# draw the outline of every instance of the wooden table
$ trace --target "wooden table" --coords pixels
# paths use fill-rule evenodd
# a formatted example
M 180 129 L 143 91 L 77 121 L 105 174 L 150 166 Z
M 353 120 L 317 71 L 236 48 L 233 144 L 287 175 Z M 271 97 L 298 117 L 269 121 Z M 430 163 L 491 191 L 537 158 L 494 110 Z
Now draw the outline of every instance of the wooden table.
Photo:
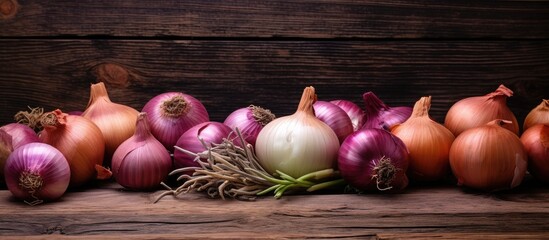
M 60 201 L 31 207 L 13 198 L 7 190 L 0 191 L 0 239 L 20 239 L 24 237 L 33 239 L 52 238 L 150 239 L 211 238 L 265 238 L 269 239 L 292 238 L 306 238 L 395 239 L 399 238 L 464 239 L 526 239 L 549 238 L 549 188 L 541 186 L 529 179 L 518 188 L 511 191 L 495 193 L 482 193 L 447 185 L 431 186 L 412 186 L 402 193 L 396 194 L 371 193 L 367 194 L 324 194 L 284 196 L 278 200 L 268 196 L 249 202 L 233 200 L 210 199 L 200 193 L 183 194 L 176 198 L 169 196 L 163 198 L 157 203 L 152 203 L 161 191 L 145 193 L 127 191 L 115 183 L 106 184 L 80 191 L 67 193 Z

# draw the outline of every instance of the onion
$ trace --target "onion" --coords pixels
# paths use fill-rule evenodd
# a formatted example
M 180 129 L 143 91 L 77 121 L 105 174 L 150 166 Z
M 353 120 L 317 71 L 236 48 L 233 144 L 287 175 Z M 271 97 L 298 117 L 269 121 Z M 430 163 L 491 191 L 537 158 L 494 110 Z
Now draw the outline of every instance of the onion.
M 235 130 L 238 128 L 247 143 L 249 143 L 253 146 L 255 146 L 256 140 L 259 133 L 263 128 L 263 127 L 274 119 L 275 119 L 275 115 L 270 112 L 272 111 L 253 105 L 248 106 L 250 107 L 242 108 L 238 109 L 233 112 L 225 119 L 224 124 Z
M 89 119 L 99 127 L 103 136 L 105 144 L 105 166 L 109 166 L 113 154 L 117 147 L 124 141 L 133 135 L 135 131 L 135 125 L 138 113 L 138 111 L 130 107 L 112 102 L 109 97 L 104 82 L 91 85 L 90 98 L 87 108 L 82 114 L 82 116 Z
M 497 119 L 501 119 L 511 121 L 511 124 L 506 124 L 503 126 L 518 135 L 519 131 L 519 126 L 516 118 L 513 113 L 506 104 L 506 99 L 512 96 L 513 92 L 503 85 L 500 85 L 497 90 L 486 95 L 466 98 L 455 103 L 449 110 L 446 116 L 444 124 L 456 137 L 464 131 L 471 128 L 482 126 L 491 121 Z
M 449 153 L 451 145 L 455 138 L 453 134 L 442 125 L 432 120 L 429 116 L 428 112 L 431 105 L 431 96 L 423 97 L 415 103 L 411 117 L 403 123 L 394 127 L 391 131 L 404 142 L 410 153 L 410 165 L 408 170 L 410 179 L 418 181 L 434 181 L 442 179 L 450 173 L 449 160 Z
M 340 108 L 334 104 L 324 101 L 316 101 L 313 105 L 315 116 L 320 120 L 328 125 L 334 132 L 337 136 L 341 144 L 347 136 L 353 132 L 353 126 L 351 120 L 347 114 Z
M 1 130 L 3 130 L 10 135 L 11 135 L 13 148 L 15 149 L 19 147 L 28 143 L 35 142 L 40 142 L 40 140 L 34 130 L 32 129 L 28 126 L 23 124 L 17 123 L 11 123 L 0 127 Z
M 368 92 L 363 94 L 363 99 L 365 106 L 365 114 L 364 123 L 362 128 L 381 128 L 389 130 L 394 126 L 398 124 L 402 123 L 407 120 L 410 116 L 412 112 L 412 108 L 403 106 L 395 107 L 390 107 L 386 105 L 372 92 Z
M 401 140 L 386 130 L 370 128 L 358 130 L 345 139 L 339 150 L 338 157 L 338 167 L 342 177 L 350 185 L 360 190 L 387 190 L 391 189 L 398 190 L 404 189 L 408 184 L 408 179 L 406 173 L 408 166 L 408 152 L 406 147 Z
M 163 144 L 165 148 L 172 152 L 174 151 L 173 147 L 182 134 L 192 127 L 198 124 L 209 121 L 209 116 L 207 111 L 203 104 L 198 100 L 190 95 L 179 92 L 168 92 L 156 96 L 147 102 L 141 111 L 147 113 L 150 125 L 150 130 L 154 137 Z
M 544 124 L 549 125 L 549 99 L 543 99 L 542 102 L 528 113 L 524 121 L 523 127 L 523 131 L 526 131 L 528 128 L 537 124 Z
M 307 87 L 304 91 L 300 102 L 297 111 L 292 115 L 277 118 L 265 126 L 265 127 L 259 134 L 256 143 L 256 152 L 259 162 L 266 171 L 271 174 L 275 174 L 279 171 L 295 178 L 298 178 L 307 174 L 318 171 L 337 167 L 337 155 L 339 147 L 339 141 L 337 136 L 331 128 L 323 122 L 316 118 L 314 114 L 313 105 L 317 98 L 313 87 Z
M 114 153 L 112 161 L 112 169 L 114 177 L 119 184 L 127 188 L 137 190 L 147 190 L 154 189 L 159 186 L 162 181 L 167 177 L 172 167 L 172 161 L 169 153 L 162 144 L 150 132 L 147 117 L 147 113 L 143 112 L 139 114 L 136 125 L 136 131 L 134 135 L 122 143 Z
M 528 169 L 531 175 L 537 180 L 546 184 L 549 184 L 549 125 L 539 124 L 529 127 L 522 135 L 520 139 L 523 144 L 528 155 Z
M 349 117 L 350 117 L 353 127 L 353 131 L 356 131 L 361 128 L 364 122 L 365 114 L 363 110 L 356 104 L 350 101 L 346 100 L 332 100 L 330 102 L 336 105 L 346 112 Z
M 5 177 L 7 186 L 11 193 L 16 197 L 23 200 L 32 206 L 43 202 L 57 199 L 63 195 L 68 187 L 70 179 L 70 172 L 69 165 L 62 153 L 50 145 L 42 143 L 29 143 L 14 150 L 7 160 L 5 168 Z
M 12 152 L 13 150 L 12 141 L 12 137 L 5 131 L 1 129 L 0 130 L 0 183 L 4 181 L 4 171 L 5 163 L 7 159 Z
M 100 129 L 91 121 L 83 117 L 75 115 L 69 115 L 58 109 L 45 114 L 41 121 L 42 126 L 44 127 L 39 136 L 42 142 L 46 143 L 58 149 L 64 156 L 70 165 L 71 175 L 70 186 L 74 187 L 82 185 L 97 177 L 102 179 L 111 176 L 98 176 L 96 166 L 101 166 L 103 162 L 105 144 Z
M 222 123 L 210 121 L 196 125 L 185 132 L 179 139 L 176 144 L 176 149 L 179 148 L 187 150 L 193 153 L 199 153 L 207 150 L 204 144 L 208 145 L 213 144 L 219 144 L 232 133 L 232 129 Z M 201 166 L 195 161 L 195 156 L 192 156 L 181 151 L 174 151 L 174 164 L 175 168 L 193 167 L 197 167 Z
M 525 175 L 527 167 L 527 155 L 521 142 L 517 135 L 505 128 L 505 125 L 512 125 L 511 121 L 497 119 L 479 127 L 472 128 L 461 133 L 455 140 L 450 150 L 450 165 L 452 170 L 458 181 L 458 185 L 489 191 L 494 191 L 513 188 L 519 186 Z

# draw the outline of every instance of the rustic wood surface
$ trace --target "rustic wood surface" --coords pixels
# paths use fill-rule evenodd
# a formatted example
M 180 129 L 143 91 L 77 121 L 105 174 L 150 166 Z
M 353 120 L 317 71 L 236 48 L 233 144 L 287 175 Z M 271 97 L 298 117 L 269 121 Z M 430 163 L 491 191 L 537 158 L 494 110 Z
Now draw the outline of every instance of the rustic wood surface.
M 374 239 L 413 238 L 488 238 L 528 239 L 549 237 L 549 190 L 530 179 L 513 191 L 494 193 L 481 193 L 449 185 L 427 186 L 412 186 L 402 193 L 396 194 L 369 193 L 360 195 L 352 194 L 325 194 L 286 196 L 278 200 L 268 196 L 249 202 L 233 200 L 209 199 L 201 193 L 189 193 L 175 198 L 171 196 L 164 197 L 157 203 L 152 203 L 161 190 L 148 193 L 127 191 L 115 183 L 103 184 L 75 192 L 69 192 L 59 201 L 31 207 L 13 198 L 7 190 L 0 191 L 0 236 L 14 239 L 28 236 L 43 237 L 75 238 L 112 236 L 136 239 L 156 238 L 175 239 L 184 237 L 191 238 L 268 238 L 272 239 L 289 238 L 355 238 Z

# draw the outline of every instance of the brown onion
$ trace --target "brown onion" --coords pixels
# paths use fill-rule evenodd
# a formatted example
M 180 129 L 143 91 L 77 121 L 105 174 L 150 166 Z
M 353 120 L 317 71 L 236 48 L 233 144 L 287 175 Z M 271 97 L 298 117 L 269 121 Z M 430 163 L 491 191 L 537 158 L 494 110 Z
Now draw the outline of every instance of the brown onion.
M 528 155 L 528 169 L 530 174 L 539 181 L 549 185 L 549 125 L 537 124 L 527 129 L 522 135 L 520 139 L 523 144 Z
M 549 125 L 549 99 L 544 99 L 541 103 L 529 112 L 525 118 L 523 126 L 523 131 L 526 131 L 528 128 L 537 124 L 544 124 Z

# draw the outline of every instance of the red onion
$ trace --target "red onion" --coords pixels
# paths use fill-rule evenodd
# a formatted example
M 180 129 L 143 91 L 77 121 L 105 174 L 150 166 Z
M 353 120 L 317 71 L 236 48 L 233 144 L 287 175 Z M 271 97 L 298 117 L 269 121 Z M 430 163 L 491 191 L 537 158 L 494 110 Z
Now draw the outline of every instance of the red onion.
M 528 155 L 528 169 L 531 175 L 537 180 L 546 184 L 549 184 L 549 125 L 537 124 L 530 127 L 521 135 L 520 139 L 523 144 L 526 151 Z
M 63 195 L 68 187 L 70 179 L 70 170 L 68 162 L 60 151 L 50 145 L 42 143 L 30 143 L 14 150 L 7 160 L 5 168 L 5 177 L 8 188 L 14 196 L 32 205 L 36 205 L 45 201 L 53 200 L 57 199 Z
M 114 177 L 119 184 L 127 188 L 137 190 L 148 190 L 156 188 L 167 176 L 172 167 L 172 161 L 169 153 L 165 148 L 150 132 L 147 117 L 147 113 L 143 112 L 138 115 L 135 134 L 120 145 L 114 153 L 112 161 L 112 169 Z
M 167 92 L 156 96 L 147 102 L 141 111 L 147 113 L 150 125 L 150 129 L 153 136 L 165 146 L 169 151 L 174 151 L 173 147 L 176 143 L 181 135 L 194 126 L 201 123 L 209 121 L 209 116 L 207 110 L 200 101 L 190 95 L 179 92 Z
M 3 130 L 9 134 L 12 138 L 12 145 L 14 149 L 31 142 L 40 142 L 39 138 L 32 128 L 26 125 L 18 123 L 11 123 L 0 127 L 1 130 Z
M 176 146 L 194 153 L 199 153 L 205 151 L 206 149 L 200 140 L 201 138 L 205 144 L 209 144 L 213 143 L 218 144 L 222 142 L 224 138 L 228 138 L 232 131 L 232 129 L 223 123 L 215 122 L 205 122 L 195 126 L 186 131 L 179 139 L 176 144 Z M 174 162 L 175 168 L 192 167 L 196 167 L 201 166 L 195 162 L 195 157 L 181 151 L 174 151 Z
M 346 112 L 349 117 L 350 117 L 353 127 L 353 131 L 356 131 L 361 128 L 364 123 L 365 114 L 363 110 L 356 104 L 350 101 L 346 100 L 332 100 L 330 102 L 336 105 Z
M 406 173 L 409 164 L 407 148 L 401 140 L 386 130 L 380 129 L 370 128 L 359 130 L 348 136 L 342 144 L 338 154 L 338 164 L 339 170 L 344 180 L 353 187 L 359 190 L 386 190 L 390 189 L 399 190 L 404 189 L 408 184 L 408 180 Z
M 344 141 L 347 136 L 353 132 L 353 126 L 351 120 L 344 110 L 343 110 L 336 105 L 329 102 L 323 101 L 316 101 L 313 105 L 315 116 L 320 120 L 328 125 L 336 134 L 338 138 L 340 144 Z
M 254 105 L 250 105 L 249 107 L 243 108 L 238 109 L 233 112 L 225 119 L 224 124 L 228 126 L 233 130 L 238 128 L 242 135 L 245 141 L 249 143 L 254 147 L 258 135 L 265 125 L 275 119 L 275 115 L 268 110 Z
M 401 123 L 405 121 L 410 117 L 412 112 L 412 108 L 403 106 L 397 107 L 390 107 L 386 105 L 372 92 L 368 92 L 363 94 L 363 98 L 365 106 L 365 117 L 364 124 L 362 128 L 383 128 L 389 130 L 394 126 Z

